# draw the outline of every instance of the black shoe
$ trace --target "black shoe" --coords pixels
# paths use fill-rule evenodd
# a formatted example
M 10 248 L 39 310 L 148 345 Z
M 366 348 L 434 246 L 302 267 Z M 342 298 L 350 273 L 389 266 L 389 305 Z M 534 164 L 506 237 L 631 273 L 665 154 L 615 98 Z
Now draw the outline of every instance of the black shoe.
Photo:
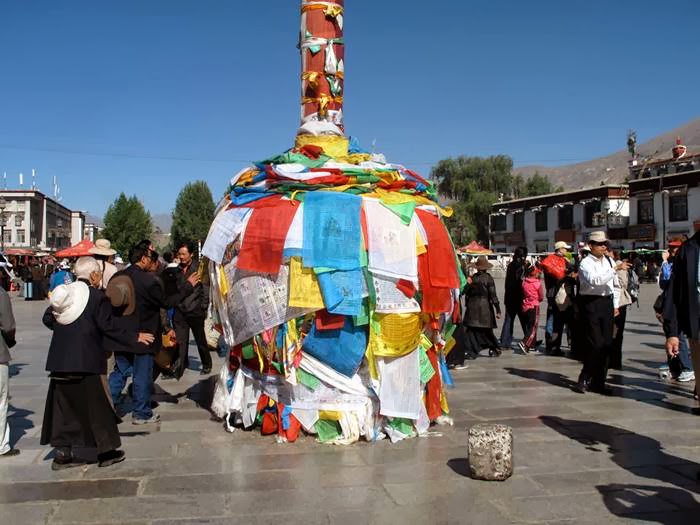
M 15 448 L 13 448 L 3 454 L 0 454 L 0 458 L 4 458 L 15 457 L 19 455 L 20 454 L 20 450 Z
M 500 357 L 501 353 L 501 350 L 497 348 L 493 348 L 489 349 L 489 356 L 492 357 Z
M 614 392 L 612 388 L 604 384 L 603 385 L 599 385 L 595 384 L 597 385 L 590 385 L 588 389 L 589 391 L 597 393 L 601 395 L 608 396 L 612 396 Z
M 202 368 L 201 372 L 200 370 L 200 375 L 209 375 L 211 372 L 211 368 Z
M 590 386 L 590 380 L 581 375 L 578 380 L 577 384 L 573 388 L 574 391 L 579 393 L 584 394 L 589 390 Z
M 75 457 L 57 456 L 52 462 L 51 469 L 55 471 L 84 466 L 88 463 L 86 460 L 79 458 Z
M 98 455 L 99 467 L 107 467 L 121 462 L 125 460 L 125 452 L 121 450 L 114 450 Z

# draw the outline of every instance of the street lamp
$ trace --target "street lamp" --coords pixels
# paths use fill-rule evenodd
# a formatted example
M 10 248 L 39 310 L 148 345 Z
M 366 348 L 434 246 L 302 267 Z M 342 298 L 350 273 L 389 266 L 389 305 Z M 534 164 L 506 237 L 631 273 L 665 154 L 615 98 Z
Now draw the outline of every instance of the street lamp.
M 4 233 L 5 219 L 4 212 L 7 204 L 4 197 L 0 196 L 0 251 L 4 252 Z

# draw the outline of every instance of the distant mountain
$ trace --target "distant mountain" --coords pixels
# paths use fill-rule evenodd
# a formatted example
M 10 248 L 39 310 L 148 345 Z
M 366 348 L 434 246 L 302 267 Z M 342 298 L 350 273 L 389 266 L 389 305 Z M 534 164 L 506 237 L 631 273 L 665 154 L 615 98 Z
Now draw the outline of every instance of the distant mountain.
M 99 227 L 104 227 L 104 224 L 102 219 L 103 218 L 88 214 L 86 216 L 85 222 L 88 224 L 95 224 Z
M 563 186 L 566 190 L 600 185 L 602 183 L 608 184 L 623 183 L 628 175 L 627 164 L 630 158 L 629 154 L 626 149 L 604 157 L 580 163 L 556 167 L 536 166 L 527 166 L 515 168 L 514 172 L 528 177 L 536 172 L 549 177 L 553 184 Z M 643 156 L 649 156 L 660 159 L 671 157 L 671 149 L 679 135 L 690 152 L 700 152 L 700 117 L 685 125 L 657 137 L 637 147 L 637 151 Z
M 159 228 L 162 232 L 166 234 L 170 232 L 172 225 L 172 215 L 169 213 L 162 213 L 153 215 L 152 214 L 152 219 L 154 228 Z
M 172 217 L 170 213 L 152 214 L 152 219 L 154 228 L 159 228 L 163 234 L 169 234 L 172 226 Z M 104 223 L 102 218 L 92 215 L 88 214 L 86 217 L 86 223 L 90 223 L 95 224 L 100 227 L 104 227 Z

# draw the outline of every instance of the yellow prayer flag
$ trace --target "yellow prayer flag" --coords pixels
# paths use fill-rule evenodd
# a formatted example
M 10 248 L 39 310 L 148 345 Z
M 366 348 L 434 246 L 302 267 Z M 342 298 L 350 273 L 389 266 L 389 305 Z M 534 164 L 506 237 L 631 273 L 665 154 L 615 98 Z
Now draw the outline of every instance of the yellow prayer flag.
M 312 268 L 303 268 L 300 257 L 291 257 L 290 261 L 289 294 L 289 306 L 292 307 L 322 309 L 325 307 L 316 275 Z

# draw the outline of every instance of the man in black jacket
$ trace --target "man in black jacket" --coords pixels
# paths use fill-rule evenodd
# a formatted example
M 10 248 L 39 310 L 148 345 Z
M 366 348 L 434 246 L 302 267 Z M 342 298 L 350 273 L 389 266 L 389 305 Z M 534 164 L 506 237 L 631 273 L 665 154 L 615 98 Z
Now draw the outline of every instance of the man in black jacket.
M 212 360 L 206 338 L 204 326 L 209 300 L 209 286 L 203 283 L 199 283 L 184 298 L 176 307 L 173 319 L 179 351 L 179 364 L 176 376 L 181 377 L 187 365 L 189 344 L 189 332 L 192 331 L 197 347 L 201 363 L 201 375 L 210 374 L 212 367 Z M 199 265 L 197 260 L 193 258 L 194 252 L 194 246 L 190 243 L 182 243 L 178 248 L 177 256 L 180 262 L 181 271 L 186 279 L 193 275 L 197 275 Z
M 512 262 L 508 266 L 506 271 L 504 304 L 505 308 L 505 316 L 502 328 L 500 344 L 501 348 L 510 349 L 512 343 L 514 322 L 517 317 L 520 321 L 523 332 L 525 332 L 525 318 L 522 312 L 522 301 L 523 297 L 522 286 L 524 275 L 527 250 L 524 246 L 516 248 Z
M 114 275 L 125 275 L 131 278 L 135 289 L 136 310 L 134 314 L 115 317 L 117 324 L 135 332 L 144 332 L 154 335 L 154 341 L 149 345 L 121 345 L 117 343 L 106 345 L 106 350 L 115 352 L 115 367 L 108 380 L 113 400 L 117 403 L 128 377 L 132 376 L 134 405 L 132 420 L 133 424 L 153 423 L 160 420 L 160 416 L 153 413 L 151 406 L 151 397 L 153 389 L 153 355 L 162 345 L 160 310 L 172 307 L 188 294 L 199 281 L 197 274 L 190 277 L 183 285 L 182 294 L 166 298 L 163 289 L 150 268 L 158 258 L 158 254 L 147 247 L 139 245 L 131 250 L 129 257 L 131 264 L 127 269 Z
M 700 230 L 683 244 L 674 260 L 671 278 L 664 302 L 664 331 L 667 335 L 666 348 L 669 357 L 678 356 L 680 343 L 679 335 L 683 332 L 688 338 L 694 367 L 696 374 L 700 371 Z M 696 382 L 695 396 L 699 394 Z M 700 481 L 700 471 L 696 475 Z
M 679 351 L 679 335 L 683 332 L 688 338 L 692 356 L 693 364 L 696 374 L 700 371 L 700 231 L 682 245 L 674 260 L 671 277 L 666 293 L 664 305 L 664 330 L 667 335 L 666 349 L 671 357 L 678 355 Z

